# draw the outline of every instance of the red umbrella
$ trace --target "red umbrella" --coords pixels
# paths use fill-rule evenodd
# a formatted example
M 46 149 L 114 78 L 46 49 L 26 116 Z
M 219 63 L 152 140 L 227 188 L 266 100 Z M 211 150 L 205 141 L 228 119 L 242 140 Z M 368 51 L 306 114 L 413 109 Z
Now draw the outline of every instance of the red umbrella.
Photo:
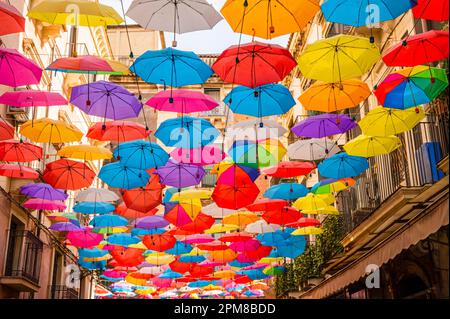
M 282 81 L 297 64 L 288 50 L 278 45 L 273 45 L 257 42 L 252 42 L 238 46 L 231 46 L 222 53 L 212 67 L 215 72 L 226 82 L 238 84 L 253 88 L 261 85 Z
M 193 266 L 191 271 L 190 272 L 191 276 L 199 278 L 200 277 L 206 276 L 213 273 L 214 271 L 214 267 L 201 266 L 197 264 Z
M 36 179 L 39 177 L 39 173 L 33 169 L 31 168 L 15 164 L 0 164 L 0 176 L 4 176 L 12 178 L 31 179 Z
M 419 19 L 423 19 L 439 21 L 449 21 L 449 0 L 418 0 L 416 6 L 414 6 L 412 10 L 415 17 Z
M 181 231 L 182 232 L 187 232 L 184 234 L 189 234 L 202 233 L 206 230 L 210 228 L 214 224 L 215 220 L 214 218 L 208 215 L 201 213 L 199 213 L 195 219 L 190 223 L 182 226 L 177 229 Z
M 315 164 L 308 162 L 280 162 L 277 166 L 269 167 L 262 172 L 266 175 L 274 177 L 287 178 L 300 176 L 309 174 L 313 170 L 316 168 Z
M 292 223 L 290 223 L 286 224 L 287 227 L 297 228 L 301 227 L 320 226 L 321 222 L 318 220 L 313 218 L 309 218 L 303 217 L 297 220 L 299 221 Z
M 123 202 L 117 206 L 115 210 L 117 214 L 126 218 L 133 219 L 141 218 L 143 217 L 155 215 L 158 211 L 157 207 L 146 212 L 142 212 L 128 208 Z
M 437 31 L 433 30 L 427 32 L 408 37 L 406 39 L 390 48 L 383 56 L 383 61 L 389 66 L 399 66 L 410 67 L 423 64 L 432 63 L 432 62 L 448 58 L 449 54 L 449 35 L 448 31 Z
M 89 187 L 92 183 L 96 175 L 86 164 L 68 159 L 60 159 L 47 164 L 43 174 L 43 177 L 46 182 L 55 188 L 67 190 L 78 190 L 85 187 Z
M 208 251 L 212 251 L 225 250 L 230 248 L 228 245 L 222 242 L 218 241 L 215 241 L 211 242 L 202 244 L 198 244 L 197 247 L 198 249 Z
M 42 148 L 36 145 L 26 142 L 14 140 L 7 140 L 3 141 L 0 141 L 0 161 L 13 162 L 30 162 L 36 160 L 40 160 L 42 157 Z
M 165 186 L 159 183 L 159 176 L 155 174 L 151 174 L 149 181 L 146 186 L 129 190 L 125 190 L 122 196 L 125 204 L 128 208 L 141 212 L 147 212 L 161 204 L 162 200 L 162 191 Z
M 19 11 L 13 6 L 9 4 L 4 2 L 0 2 L 0 36 L 16 33 L 24 31 L 25 23 L 25 19 Z
M 151 132 L 151 131 L 141 124 L 135 122 L 127 121 L 112 121 L 108 122 L 98 122 L 91 126 L 88 131 L 86 136 L 89 138 L 102 141 L 113 141 L 121 143 L 127 141 L 147 138 Z
M 248 261 L 254 262 L 268 256 L 272 250 L 272 246 L 259 246 L 256 250 L 248 251 L 244 251 L 241 256 L 240 254 L 237 259 L 239 261 L 243 260 L 241 261 L 250 262 Z M 241 260 L 240 256 L 244 257 Z
M 5 140 L 12 139 L 14 136 L 14 127 L 3 119 L 4 118 L 0 117 L 0 141 Z
M 250 279 L 247 275 L 237 275 L 236 277 L 235 275 L 234 282 L 237 284 L 245 284 L 250 282 L 254 280 Z
M 301 216 L 302 216 L 300 212 L 296 209 L 292 207 L 286 207 L 276 210 L 268 211 L 263 214 L 262 217 L 268 223 L 270 223 L 280 225 L 284 225 L 298 221 Z
M 289 205 L 289 202 L 285 200 L 277 199 L 264 199 L 256 201 L 254 203 L 247 206 L 246 209 L 253 212 L 261 212 L 265 211 L 281 209 L 282 208 Z
M 226 234 L 218 238 L 220 241 L 225 242 L 236 242 L 247 241 L 253 238 L 253 235 L 243 232 L 231 232 L 233 233 Z
M 185 262 L 180 262 L 179 259 L 181 257 L 176 257 L 176 259 L 170 263 L 169 264 L 169 268 L 170 266 L 171 270 L 182 274 L 187 272 L 191 271 L 196 264 L 197 263 Z
M 171 248 L 175 245 L 176 241 L 175 237 L 173 235 L 165 233 L 166 234 L 159 234 L 145 235 L 143 239 L 143 243 L 148 249 L 157 251 L 161 252 L 167 250 Z
M 127 248 L 120 246 L 116 246 L 111 252 L 111 254 L 116 261 L 119 266 L 130 267 L 136 266 L 143 262 L 144 258 L 142 254 L 143 250 L 135 248 Z

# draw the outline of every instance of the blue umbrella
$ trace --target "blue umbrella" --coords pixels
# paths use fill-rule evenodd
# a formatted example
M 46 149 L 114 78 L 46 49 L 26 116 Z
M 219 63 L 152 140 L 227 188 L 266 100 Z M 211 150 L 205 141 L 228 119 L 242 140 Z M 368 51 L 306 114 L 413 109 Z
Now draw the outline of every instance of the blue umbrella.
M 294 200 L 307 195 L 309 191 L 304 185 L 296 183 L 280 183 L 280 184 L 272 186 L 265 192 L 263 196 L 267 198 L 273 199 Z
M 261 243 L 261 244 L 269 246 L 275 246 L 279 243 L 283 242 L 289 238 L 291 237 L 290 233 L 296 230 L 293 228 L 287 228 L 283 230 L 278 230 L 274 232 L 258 234 L 257 238 Z
M 178 203 L 176 202 L 171 202 L 171 198 L 173 195 L 174 194 L 179 192 L 179 189 L 177 188 L 166 188 L 164 194 L 163 198 L 162 203 L 170 203 L 168 202 L 174 203 Z
M 166 85 L 176 87 L 204 83 L 213 73 L 212 69 L 193 52 L 182 51 L 171 48 L 167 48 L 162 50 L 147 51 L 137 59 L 129 69 L 146 82 Z
M 167 120 L 162 123 L 154 134 L 164 145 L 179 148 L 189 149 L 202 147 L 212 143 L 221 133 L 208 121 L 204 119 L 190 117 L 189 115 L 177 118 Z
M 150 229 L 136 228 L 138 227 L 131 229 L 131 234 L 134 236 L 148 235 L 157 234 L 162 234 L 166 232 L 167 230 L 163 228 Z
M 265 116 L 280 115 L 289 111 L 296 103 L 288 89 L 284 86 L 280 84 L 266 84 L 255 88 L 251 88 L 243 86 L 239 86 L 235 88 L 225 97 L 224 101 L 234 113 L 247 115 L 260 118 Z
M 117 146 L 114 151 L 114 157 L 120 160 L 120 162 L 129 167 L 134 168 L 145 170 L 151 168 L 155 167 L 162 166 L 168 161 L 169 155 L 160 146 L 155 143 L 141 140 L 136 140 L 138 141 L 133 141 L 122 143 Z
M 228 265 L 233 267 L 240 268 L 241 268 L 253 265 L 253 263 L 249 262 L 240 262 L 236 259 L 228 263 Z
M 192 251 L 193 247 L 189 244 L 184 243 L 179 241 L 177 241 L 173 247 L 165 251 L 166 253 L 175 255 L 179 255 L 186 254 Z
M 284 257 L 291 258 L 295 258 L 302 254 L 304 251 L 306 247 L 306 241 L 304 237 L 305 236 L 293 236 L 280 244 L 276 245 L 278 255 Z M 299 238 L 294 238 L 296 237 L 301 237 Z
M 109 253 L 107 252 L 109 251 L 99 249 L 97 248 L 94 248 L 90 249 L 80 249 L 78 250 L 79 258 L 78 262 L 81 267 L 88 269 L 104 269 L 106 266 L 107 262 L 106 260 L 90 262 L 85 261 L 84 258 L 99 258 L 104 256 Z
M 206 258 L 202 255 L 182 255 L 181 257 L 180 255 L 179 262 L 195 263 L 198 263 L 204 261 Z
M 109 244 L 127 247 L 132 244 L 136 244 L 140 242 L 141 240 L 137 237 L 130 234 L 122 233 L 118 233 L 120 234 L 113 234 L 109 236 L 108 235 L 107 241 Z
M 211 283 L 209 281 L 205 280 L 199 280 L 191 282 L 188 283 L 188 287 L 200 288 L 203 287 L 207 286 Z
M 113 204 L 105 202 L 79 202 L 74 205 L 73 210 L 78 213 L 87 214 L 103 214 L 112 212 L 115 210 L 115 206 Z
M 166 278 L 174 279 L 182 277 L 183 275 L 177 272 L 175 272 L 171 270 L 166 270 L 166 271 L 162 273 L 157 277 L 162 278 Z
M 258 269 L 254 269 L 250 270 L 241 270 L 235 273 L 243 275 L 247 275 L 250 279 L 255 280 L 265 279 L 265 278 L 269 277 L 269 276 L 263 273 L 262 270 Z
M 342 178 L 355 177 L 359 175 L 369 168 L 369 164 L 367 159 L 363 157 L 355 156 L 351 156 L 344 152 L 333 155 L 332 157 L 331 157 L 321 162 L 318 166 L 318 170 L 321 175 L 326 177 L 339 179 Z
M 99 173 L 98 177 L 111 187 L 126 189 L 131 189 L 145 186 L 148 182 L 150 175 L 144 170 L 133 168 L 126 166 L 119 162 L 115 162 L 106 165 L 102 167 Z
M 95 217 L 88 223 L 96 228 L 106 228 L 124 226 L 128 225 L 128 220 L 125 218 L 121 216 L 110 214 L 106 214 L 104 215 L 100 215 Z
M 321 6 L 322 11 L 326 20 L 330 22 L 339 23 L 359 27 L 378 23 L 384 21 L 392 20 L 409 10 L 417 4 L 417 0 L 398 0 L 394 1 L 378 0 L 325 0 Z

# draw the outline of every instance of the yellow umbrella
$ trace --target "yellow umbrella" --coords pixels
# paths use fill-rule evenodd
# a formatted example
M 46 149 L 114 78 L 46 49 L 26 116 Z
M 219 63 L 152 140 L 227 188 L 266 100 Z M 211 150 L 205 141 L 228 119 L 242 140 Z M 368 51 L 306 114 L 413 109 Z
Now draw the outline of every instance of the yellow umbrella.
M 355 184 L 355 180 L 351 178 L 344 178 L 324 185 L 314 186 L 311 190 L 312 193 L 317 194 L 327 194 L 336 193 L 349 188 L 353 186 Z
M 220 224 L 215 224 L 210 228 L 209 229 L 204 231 L 205 234 L 210 234 L 223 233 L 229 231 L 234 231 L 239 229 L 239 226 L 219 223 Z
M 339 215 L 339 212 L 336 207 L 332 206 L 326 206 L 326 207 L 314 210 L 302 210 L 302 213 L 308 215 L 321 215 L 319 214 L 328 215 Z
M 426 116 L 422 107 L 410 108 L 403 110 L 379 107 L 373 109 L 362 118 L 358 123 L 364 135 L 375 136 L 390 136 L 408 131 L 418 124 Z
M 316 197 L 322 200 L 328 205 L 330 205 L 334 203 L 336 199 L 334 195 L 329 193 L 327 194 L 315 194 Z
M 82 0 L 44 0 L 35 6 L 29 11 L 28 15 L 30 18 L 53 24 L 66 25 L 93 26 L 99 26 L 118 25 L 124 21 L 121 17 L 112 7 L 100 4 L 96 1 Z
M 105 254 L 105 255 L 98 257 L 84 257 L 83 260 L 87 262 L 104 261 L 111 259 L 113 257 L 109 254 Z
M 150 288 L 136 289 L 135 292 L 136 293 L 140 295 L 145 295 L 154 293 L 156 290 L 156 288 L 154 287 L 148 287 Z
M 194 199 L 207 199 L 211 198 L 212 190 L 195 189 L 186 189 L 188 190 L 183 190 L 180 192 L 175 193 L 171 196 L 170 201 L 180 201 Z
M 317 41 L 307 46 L 298 59 L 299 67 L 302 74 L 306 78 L 318 80 L 326 82 L 340 82 L 350 79 L 359 77 L 368 71 L 380 58 L 380 52 L 376 45 L 367 38 L 341 34 L 339 35 Z
M 310 226 L 306 227 L 298 228 L 290 234 L 294 236 L 303 235 L 316 235 L 321 234 L 323 233 L 323 229 L 319 227 Z
M 318 196 L 321 196 L 310 193 L 307 196 L 299 198 L 294 202 L 293 207 L 294 207 L 301 211 L 307 210 L 308 211 L 313 211 L 327 207 L 329 205 L 325 199 Z
M 21 125 L 20 130 L 20 135 L 21 134 L 34 142 L 43 143 L 58 143 L 77 142 L 81 140 L 84 134 L 75 126 L 66 122 L 58 120 L 54 120 L 47 118 L 42 119 L 34 120 L 30 120 Z
M 139 249 L 146 250 L 148 249 L 142 241 L 141 242 L 134 244 L 132 244 L 128 245 L 128 248 L 135 248 Z
M 125 281 L 132 284 L 139 286 L 142 286 L 146 284 L 147 280 L 148 279 L 137 278 L 132 276 L 132 274 L 128 274 L 125 278 Z
M 192 249 L 189 253 L 185 254 L 182 255 L 192 256 L 196 256 L 203 255 L 207 253 L 207 251 L 204 251 L 196 247 Z
M 173 255 L 162 252 L 155 252 L 150 254 L 144 259 L 149 263 L 158 266 L 168 264 L 175 260 L 175 258 Z
M 376 136 L 358 135 L 355 139 L 351 140 L 344 145 L 344 150 L 350 155 L 365 157 L 371 157 L 381 155 L 388 154 L 402 146 L 402 142 L 398 137 L 394 135 L 388 136 Z
M 94 232 L 102 234 L 109 234 L 122 233 L 128 231 L 128 228 L 125 226 L 116 226 L 114 227 L 95 228 L 91 230 Z
M 365 82 L 357 79 L 350 79 L 338 83 L 316 82 L 303 93 L 298 99 L 306 110 L 325 112 L 334 112 L 358 106 L 362 102 L 368 98 L 371 94 L 371 91 Z
M 99 160 L 112 159 L 112 152 L 105 148 L 96 146 L 86 145 L 71 145 L 62 148 L 56 153 L 61 157 L 80 159 L 87 161 Z
M 235 272 L 231 270 L 224 270 L 220 271 L 214 272 L 213 277 L 221 278 L 222 279 L 231 279 L 235 277 Z
M 256 262 L 259 263 L 264 264 L 268 264 L 281 261 L 283 260 L 283 257 L 265 257 Z
M 302 30 L 320 9 L 319 0 L 279 0 L 275 1 L 267 0 L 250 0 L 244 1 L 249 5 L 245 6 L 243 0 L 228 0 L 221 9 L 221 13 L 228 22 L 234 31 L 237 32 L 268 39 L 296 32 Z
M 260 219 L 255 213 L 251 212 L 238 212 L 224 217 L 223 219 L 223 223 L 226 224 L 230 224 L 240 226 L 244 226 L 252 223 Z
M 221 290 L 222 288 L 222 287 L 215 285 L 210 284 L 208 285 L 203 287 L 202 289 L 205 290 Z

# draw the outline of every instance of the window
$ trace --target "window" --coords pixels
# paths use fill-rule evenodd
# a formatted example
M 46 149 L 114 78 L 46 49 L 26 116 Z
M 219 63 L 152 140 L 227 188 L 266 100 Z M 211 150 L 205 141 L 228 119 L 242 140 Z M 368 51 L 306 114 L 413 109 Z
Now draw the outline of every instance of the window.
M 224 116 L 225 114 L 225 105 L 222 100 L 221 102 L 220 93 L 220 88 L 205 88 L 204 90 L 204 94 L 208 95 L 213 98 L 213 99 L 219 103 L 219 106 L 210 111 L 202 112 L 198 115 L 203 116 Z

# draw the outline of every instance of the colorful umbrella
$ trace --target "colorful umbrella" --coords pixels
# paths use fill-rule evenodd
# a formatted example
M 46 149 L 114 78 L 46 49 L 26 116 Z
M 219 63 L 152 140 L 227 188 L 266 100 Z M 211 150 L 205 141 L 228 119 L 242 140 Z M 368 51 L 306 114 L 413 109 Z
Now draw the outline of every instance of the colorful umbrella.
M 261 118 L 266 116 L 279 115 L 286 113 L 296 104 L 289 90 L 284 86 L 280 84 L 273 84 L 272 83 L 252 88 L 243 86 L 239 86 L 233 89 L 224 99 L 224 103 L 227 104 L 234 113 L 252 116 Z
M 52 224 L 49 228 L 49 229 L 54 231 L 69 232 L 78 232 L 83 230 L 83 229 L 75 224 L 71 221 L 69 222 L 59 222 Z
M 235 210 L 223 208 L 218 207 L 214 202 L 210 204 L 203 207 L 202 211 L 203 213 L 213 217 L 216 218 L 223 218 L 223 217 L 234 213 L 236 211 Z
M 103 188 L 90 188 L 82 191 L 78 193 L 75 199 L 78 202 L 114 202 L 118 200 L 119 200 L 119 196 L 115 193 L 107 189 Z
M 299 220 L 299 219 L 302 215 L 297 209 L 290 207 L 286 207 L 276 210 L 268 211 L 263 214 L 262 217 L 267 223 L 281 225 L 279 226 L 283 226 L 287 224 L 293 223 Z
M 160 184 L 159 178 L 156 174 L 152 174 L 147 184 L 143 187 L 127 190 L 123 192 L 122 197 L 125 204 L 127 208 L 141 212 L 147 212 L 155 208 L 162 203 L 162 192 L 164 185 Z
M 297 199 L 297 198 L 306 196 L 308 194 L 308 190 L 303 184 L 293 183 L 279 183 L 281 184 L 274 185 L 267 189 L 263 196 L 267 198 L 274 199 L 279 199 L 288 200 L 288 201 Z
M 146 102 L 146 104 L 157 110 L 171 112 L 183 113 L 202 112 L 209 111 L 215 108 L 220 104 L 213 99 L 213 98 L 201 92 L 195 91 L 178 89 L 180 90 L 168 90 L 160 91 Z
M 169 203 L 165 204 L 166 209 L 165 213 L 164 218 L 174 225 L 179 226 L 183 226 L 190 223 L 197 217 L 201 210 L 201 203 L 199 200 L 198 204 L 193 203 L 191 204 Z
M 21 125 L 19 131 L 22 135 L 26 137 L 35 142 L 42 143 L 58 143 L 77 142 L 81 140 L 84 134 L 75 126 L 71 124 L 61 120 L 54 120 L 47 118 L 41 118 L 43 119 L 30 120 Z
M 103 214 L 105 215 L 100 215 L 96 216 L 91 220 L 89 224 L 93 226 L 95 228 L 108 228 L 124 226 L 128 225 L 128 220 L 123 217 L 117 215 L 109 214 Z
M 340 151 L 339 147 L 335 141 L 328 139 L 323 139 L 316 138 L 312 139 L 308 139 L 300 140 L 289 145 L 287 150 L 289 155 L 290 159 L 303 160 L 314 161 L 323 159 L 332 156 Z
M 0 116 L 0 141 L 4 140 L 13 139 L 14 137 L 15 130 L 14 127 Z
M 377 86 L 374 92 L 380 104 L 389 108 L 405 109 L 432 102 L 437 97 L 448 87 L 448 83 L 447 74 L 445 69 L 433 68 L 425 66 L 419 66 L 411 68 L 406 68 L 390 74 Z
M 150 130 L 141 124 L 135 122 L 123 121 L 111 121 L 109 122 L 98 122 L 91 126 L 87 132 L 86 137 L 97 140 L 102 141 L 114 141 L 120 143 L 133 140 L 144 139 L 148 137 L 151 132 Z
M 99 3 L 86 0 L 45 0 L 32 7 L 33 8 L 27 14 L 30 18 L 53 24 L 86 26 L 91 27 L 99 26 L 118 25 L 124 21 L 118 13 L 111 7 Z
M 412 11 L 414 16 L 419 19 L 424 19 L 429 20 L 440 21 L 444 22 L 449 20 L 449 0 L 417 0 L 417 5 L 413 7 Z
M 127 207 L 125 203 L 120 203 L 116 208 L 115 212 L 119 215 L 127 218 L 134 219 L 153 215 L 158 212 L 158 209 L 152 209 L 148 211 L 144 212 L 137 211 Z
M 310 79 L 319 80 L 326 82 L 340 82 L 350 79 L 359 77 L 368 71 L 380 58 L 379 49 L 366 38 L 349 35 L 340 34 L 332 37 L 320 40 L 308 45 L 300 56 L 298 60 L 300 70 L 303 76 Z
M 221 161 L 225 159 L 227 155 L 219 148 L 213 145 L 207 145 L 201 148 L 194 148 L 190 149 L 178 148 L 173 150 L 169 155 L 176 161 L 182 163 L 197 165 L 202 166 L 220 163 Z
M 266 84 L 278 82 L 284 79 L 297 64 L 288 50 L 278 45 L 273 45 L 256 42 L 247 43 L 247 44 L 231 46 L 221 54 L 212 67 L 216 74 L 224 81 L 230 83 L 238 84 L 252 88 Z
M 318 195 L 316 195 L 311 193 L 306 196 L 295 201 L 293 205 L 296 208 L 302 211 L 316 211 L 320 209 L 323 209 L 328 206 L 328 204 L 323 198 Z
M 20 192 L 24 195 L 35 198 L 39 198 L 49 200 L 53 200 L 51 201 L 58 200 L 63 201 L 67 199 L 68 195 L 62 191 L 54 188 L 51 185 L 43 183 L 30 183 L 25 185 L 20 188 Z
M 145 186 L 149 180 L 150 176 L 146 171 L 130 167 L 124 165 L 120 162 L 115 162 L 103 166 L 99 172 L 98 177 L 108 185 L 111 187 L 126 189 L 131 189 Z
M 355 184 L 355 180 L 351 178 L 346 178 L 342 179 L 328 179 L 322 180 L 317 183 L 311 188 L 311 192 L 315 194 L 325 194 L 336 193 L 343 190 L 347 189 Z
M 87 114 L 115 120 L 118 120 L 137 117 L 142 109 L 142 105 L 134 95 L 121 86 L 110 82 L 102 81 L 86 84 L 73 87 L 71 92 L 70 103 L 76 106 Z
M 66 146 L 60 149 L 57 153 L 60 157 L 68 158 L 79 159 L 86 161 L 103 160 L 107 160 L 112 158 L 112 152 L 108 149 L 103 147 L 88 145 L 69 145 L 71 146 Z
M 308 162 L 299 162 L 296 161 L 292 162 L 279 162 L 276 166 L 270 167 L 264 170 L 263 174 L 274 177 L 287 178 L 306 175 L 312 172 L 316 168 L 315 164 Z
M 121 163 L 129 167 L 134 168 L 146 170 L 147 169 L 155 167 L 163 166 L 168 162 L 169 156 L 160 146 L 155 143 L 151 142 L 138 140 L 139 141 L 135 141 L 125 142 L 120 144 L 115 148 L 114 153 L 114 157 L 120 160 Z
M 369 168 L 369 164 L 367 159 L 363 157 L 355 156 L 351 156 L 344 152 L 335 155 L 323 161 L 318 165 L 318 169 L 319 173 L 323 176 L 337 179 L 342 178 L 355 177 L 359 175 Z
M 0 164 L 0 176 L 11 177 L 9 178 L 31 179 L 36 179 L 39 177 L 39 173 L 35 170 L 31 168 L 15 164 Z
M 393 151 L 402 146 L 402 142 L 398 137 L 394 135 L 390 136 L 372 136 L 360 135 L 355 138 L 349 141 L 344 145 L 344 149 L 348 155 L 356 156 L 369 157 L 377 156 L 391 153 Z
M 255 213 L 251 212 L 238 212 L 224 217 L 222 221 L 223 224 L 228 224 L 240 226 L 245 226 L 258 220 L 259 218 Z
M 319 10 L 319 0 L 314 0 L 280 1 L 267 1 L 249 0 L 245 1 L 235 0 L 228 0 L 221 9 L 221 12 L 234 31 L 237 32 L 268 39 L 274 38 L 283 35 L 297 32 L 303 29 Z
M 89 187 L 92 183 L 96 175 L 86 164 L 68 159 L 60 159 L 47 164 L 43 173 L 44 180 L 53 187 L 66 190 L 78 190 L 85 187 Z
M 69 73 L 94 74 L 126 75 L 130 74 L 128 67 L 121 63 L 117 61 L 107 59 L 95 56 L 88 55 L 82 56 L 68 57 L 60 58 L 52 62 L 46 69 L 51 71 L 55 71 Z
M 13 6 L 10 3 L 0 2 L 0 36 L 21 32 L 23 32 L 25 27 L 25 20 L 21 13 Z
M 347 116 L 343 114 L 323 114 L 319 115 L 313 116 L 307 118 L 294 126 L 291 130 L 293 133 L 300 137 L 319 138 L 326 137 L 334 135 L 342 134 L 356 127 L 357 123 L 353 120 Z
M 95 246 L 99 244 L 103 238 L 103 235 L 95 233 L 92 232 L 90 228 L 85 228 L 81 231 L 73 232 L 69 232 L 67 235 L 67 239 L 70 241 L 71 245 L 82 248 L 89 248 Z
M 177 87 L 196 84 L 203 84 L 213 73 L 210 67 L 198 57 L 195 53 L 187 51 L 182 51 L 171 48 L 167 48 L 162 50 L 158 50 L 148 51 L 138 57 L 130 68 L 130 70 L 146 82 L 151 83 L 167 85 L 173 87 Z
M 409 36 L 401 42 L 389 48 L 383 55 L 383 60 L 387 66 L 396 66 L 411 67 L 423 64 L 426 64 L 448 58 L 449 54 L 449 35 L 448 31 L 440 31 L 433 30 L 411 36 Z
M 73 211 L 78 213 L 87 214 L 101 214 L 110 213 L 114 211 L 115 210 L 115 206 L 113 204 L 105 202 L 77 202 L 73 207 Z
M 277 199 L 261 199 L 245 207 L 250 211 L 257 212 L 272 210 L 275 210 L 289 205 L 289 203 L 287 200 Z
M 307 226 L 308 227 L 304 227 L 296 229 L 295 231 L 291 233 L 293 236 L 306 235 L 319 235 L 323 233 L 324 231 L 323 229 L 319 227 Z
M 298 99 L 302 105 L 307 110 L 325 112 L 334 112 L 355 107 L 367 99 L 372 94 L 366 83 L 356 79 L 352 79 L 334 83 L 330 83 L 318 81 L 309 87 L 306 91 L 302 93 Z
M 161 228 L 165 227 L 169 225 L 169 222 L 162 216 L 156 215 L 152 215 L 154 216 L 148 216 L 137 219 L 136 223 L 136 227 L 146 229 L 154 229 Z
M 275 139 L 283 136 L 288 131 L 281 125 L 273 120 L 255 119 L 250 120 L 240 121 L 231 126 L 227 128 L 226 133 L 226 137 L 232 140 L 242 140 L 246 139 L 250 140 L 269 139 Z
M 378 107 L 369 111 L 365 116 L 358 124 L 365 135 L 374 136 L 389 136 L 405 132 L 410 130 L 422 120 L 426 116 L 422 107 L 411 108 L 404 110 L 390 109 L 388 108 Z
M 120 233 L 122 234 L 113 234 L 109 236 L 108 236 L 107 240 L 108 244 L 118 246 L 128 247 L 130 245 L 139 243 L 141 240 L 137 237 L 130 234 L 124 233 Z
M 40 91 L 32 90 L 19 90 L 21 91 L 4 92 L 0 97 L 0 103 L 16 107 L 21 107 L 58 106 L 67 105 L 68 103 L 66 99 L 60 94 L 55 92 Z
M 66 205 L 61 201 L 57 201 L 44 199 L 36 198 L 31 198 L 22 204 L 22 206 L 29 209 L 38 210 L 48 210 L 46 211 L 62 210 L 66 209 Z
M 223 173 L 232 174 L 244 174 L 248 176 L 253 181 L 255 181 L 258 177 L 260 175 L 258 170 L 253 168 L 241 165 L 226 161 L 223 161 L 214 166 L 211 170 L 211 174 L 217 174 L 219 179 Z
M 29 162 L 42 159 L 42 148 L 36 145 L 26 142 L 15 140 L 5 140 L 0 142 L 0 161 L 13 162 Z
M 120 266 L 131 267 L 139 265 L 140 263 L 144 261 L 144 257 L 142 255 L 142 251 L 141 249 L 121 247 L 122 246 L 116 246 L 111 252 L 111 254 Z
M 267 167 L 275 165 L 283 158 L 286 153 L 286 149 L 282 143 L 278 140 L 270 139 L 262 140 L 255 142 L 247 140 L 239 141 L 234 142 L 228 153 L 236 164 L 247 166 L 257 169 L 263 167 Z
M 155 170 L 155 174 L 160 175 L 161 183 L 181 189 L 181 188 L 190 186 L 194 186 L 199 184 L 203 178 L 205 174 L 205 170 L 200 166 L 182 163 L 178 163 L 170 159 L 164 166 L 159 167 Z
M 13 87 L 36 84 L 39 84 L 42 74 L 42 69 L 37 64 L 14 49 L 4 48 L 0 48 L 0 84 Z

